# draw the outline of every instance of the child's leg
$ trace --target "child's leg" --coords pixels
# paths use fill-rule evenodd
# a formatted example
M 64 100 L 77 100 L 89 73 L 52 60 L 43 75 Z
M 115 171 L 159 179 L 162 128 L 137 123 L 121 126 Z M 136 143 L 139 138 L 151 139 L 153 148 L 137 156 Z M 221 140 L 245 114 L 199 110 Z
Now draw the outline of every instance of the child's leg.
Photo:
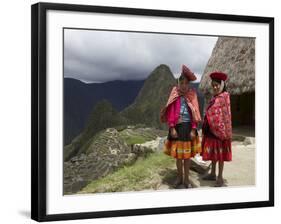
M 216 176 L 216 161 L 213 160 L 212 162 L 211 173 L 209 173 L 213 176 Z
M 190 159 L 185 159 L 184 162 L 184 181 L 185 185 L 187 185 L 188 187 L 189 181 L 189 175 L 190 163 Z
M 182 183 L 183 173 L 183 168 L 182 159 L 176 159 L 177 173 L 177 177 L 176 184 L 180 184 Z
M 216 161 L 213 160 L 211 166 L 211 173 L 206 175 L 206 176 L 203 177 L 204 180 L 216 180 Z
M 219 172 L 216 185 L 217 187 L 221 187 L 224 183 L 223 179 L 223 175 L 224 161 L 219 161 Z

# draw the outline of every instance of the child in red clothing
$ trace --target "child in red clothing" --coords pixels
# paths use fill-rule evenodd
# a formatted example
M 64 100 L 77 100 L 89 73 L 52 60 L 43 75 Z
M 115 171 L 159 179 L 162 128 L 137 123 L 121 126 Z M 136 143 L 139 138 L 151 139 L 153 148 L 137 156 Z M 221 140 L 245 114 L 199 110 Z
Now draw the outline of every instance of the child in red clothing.
M 231 161 L 232 159 L 231 143 L 232 133 L 231 111 L 230 104 L 230 98 L 229 94 L 226 90 L 224 82 L 227 78 L 227 74 L 220 72 L 214 72 L 209 75 L 212 80 L 212 90 L 213 96 L 210 101 L 207 107 L 202 128 L 203 137 L 202 142 L 202 154 L 203 160 L 212 160 L 212 168 L 211 173 L 204 177 L 203 179 L 208 180 L 215 180 L 217 181 L 215 186 L 220 187 L 224 185 L 223 175 L 223 171 L 224 161 Z M 217 161 L 219 164 L 219 173 L 216 179 L 216 165 Z

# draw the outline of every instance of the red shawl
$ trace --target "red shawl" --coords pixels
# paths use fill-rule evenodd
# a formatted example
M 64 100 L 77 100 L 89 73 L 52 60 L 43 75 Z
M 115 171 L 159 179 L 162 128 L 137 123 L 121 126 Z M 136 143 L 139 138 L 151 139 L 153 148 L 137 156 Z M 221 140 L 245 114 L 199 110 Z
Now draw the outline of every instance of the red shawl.
M 209 126 L 212 133 L 217 137 L 222 140 L 231 139 L 232 137 L 232 131 L 231 112 L 230 101 L 230 97 L 228 92 L 222 92 L 211 99 L 209 104 L 206 110 L 206 115 Z
M 190 88 L 185 94 L 184 96 L 189 107 L 190 107 L 192 114 L 192 118 L 195 123 L 196 121 L 196 123 L 201 121 L 201 119 L 198 101 L 196 92 L 195 90 Z M 173 102 L 180 96 L 179 93 L 178 86 L 174 86 L 171 92 L 165 107 L 163 108 L 162 109 L 160 113 L 160 120 L 161 122 L 165 122 L 167 121 L 166 116 L 166 111 L 169 105 Z

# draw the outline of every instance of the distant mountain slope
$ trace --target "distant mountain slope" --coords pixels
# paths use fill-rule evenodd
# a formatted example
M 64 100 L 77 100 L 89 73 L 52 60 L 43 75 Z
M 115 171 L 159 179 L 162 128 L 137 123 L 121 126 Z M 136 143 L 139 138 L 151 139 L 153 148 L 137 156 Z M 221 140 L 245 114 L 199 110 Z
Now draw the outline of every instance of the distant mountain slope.
M 176 83 L 176 80 L 173 75 L 170 69 L 167 65 L 161 64 L 153 70 L 146 80 L 145 80 L 144 84 L 136 98 L 134 102 L 126 108 L 119 113 L 128 119 L 133 123 L 143 123 L 149 126 L 159 128 L 165 128 L 165 124 L 161 124 L 159 118 L 159 114 L 160 110 L 166 103 L 169 94 L 172 88 Z
M 104 99 L 100 101 L 95 105 L 83 130 L 72 142 L 64 147 L 64 160 L 66 161 L 76 155 L 88 150 L 88 146 L 89 140 L 99 132 L 109 127 L 114 127 L 126 124 L 126 119 L 120 116 L 117 110 L 113 108 L 110 102 Z
M 122 110 L 133 102 L 144 82 L 144 80 L 136 81 L 112 81 L 104 83 L 85 83 L 75 79 L 69 78 L 64 78 L 64 145 L 69 144 L 74 137 L 81 133 L 81 132 L 85 126 L 91 112 L 96 103 L 101 100 L 105 99 L 109 101 L 117 111 Z

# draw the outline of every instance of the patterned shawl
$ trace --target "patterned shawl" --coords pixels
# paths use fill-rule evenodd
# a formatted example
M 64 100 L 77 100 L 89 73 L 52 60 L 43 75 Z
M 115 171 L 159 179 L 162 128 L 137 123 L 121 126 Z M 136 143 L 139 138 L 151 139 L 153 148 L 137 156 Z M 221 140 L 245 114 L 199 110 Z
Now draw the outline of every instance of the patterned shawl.
M 208 106 L 206 110 L 206 116 L 211 132 L 217 137 L 222 140 L 231 139 L 232 137 L 232 127 L 231 114 L 230 97 L 228 92 L 222 92 L 211 99 Z
M 189 88 L 187 92 L 184 95 L 186 102 L 191 110 L 192 114 L 192 117 L 193 121 L 197 123 L 201 121 L 201 117 L 199 107 L 196 91 L 193 89 Z M 161 109 L 160 114 L 160 121 L 162 122 L 166 122 L 166 111 L 168 106 L 177 99 L 180 95 L 178 86 L 175 86 L 173 87 L 167 102 L 164 108 Z

